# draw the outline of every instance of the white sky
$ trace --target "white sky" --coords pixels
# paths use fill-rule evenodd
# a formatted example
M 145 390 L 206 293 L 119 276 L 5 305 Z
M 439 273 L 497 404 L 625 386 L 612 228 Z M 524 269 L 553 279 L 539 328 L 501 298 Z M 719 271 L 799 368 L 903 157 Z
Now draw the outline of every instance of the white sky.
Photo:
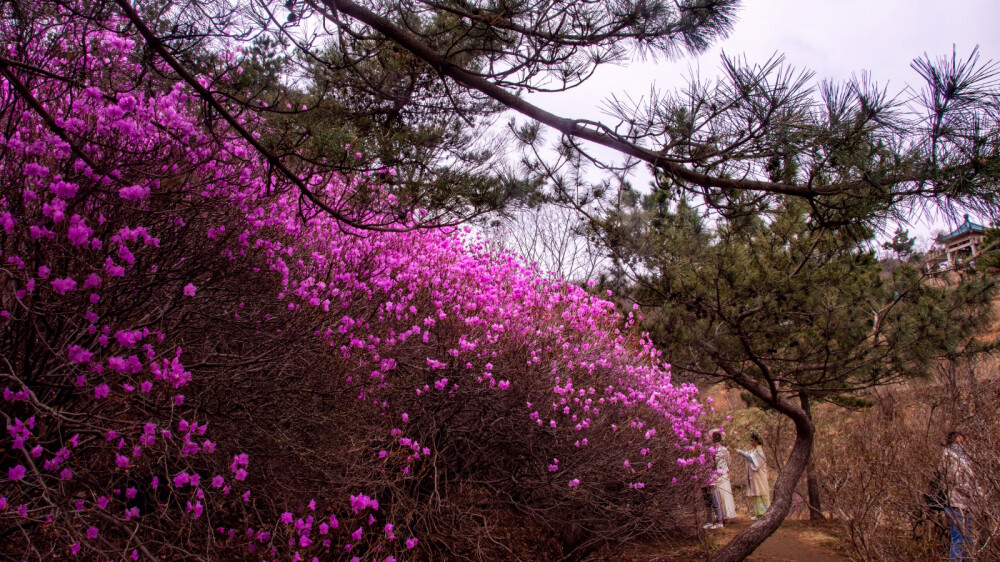
M 587 83 L 568 93 L 530 96 L 531 101 L 564 117 L 602 119 L 601 103 L 612 94 L 630 94 L 634 99 L 648 92 L 651 84 L 662 90 L 681 86 L 694 69 L 706 80 L 718 74 L 720 55 L 723 49 L 728 56 L 745 55 L 750 63 L 765 62 L 773 53 L 784 53 L 787 63 L 798 69 L 812 69 L 817 82 L 824 79 L 843 81 L 864 70 L 870 71 L 874 80 L 887 87 L 890 94 L 903 90 L 908 83 L 918 85 L 921 78 L 910 67 L 911 61 L 927 52 L 932 58 L 951 54 L 954 45 L 960 58 L 966 58 L 976 45 L 980 46 L 981 60 L 1000 60 L 1000 0 L 759 0 L 745 0 L 738 14 L 738 19 L 730 36 L 697 58 L 682 58 L 676 61 L 636 62 L 626 67 L 604 67 Z M 927 224 L 910 224 L 910 232 L 926 240 L 933 233 L 951 228 L 942 217 Z

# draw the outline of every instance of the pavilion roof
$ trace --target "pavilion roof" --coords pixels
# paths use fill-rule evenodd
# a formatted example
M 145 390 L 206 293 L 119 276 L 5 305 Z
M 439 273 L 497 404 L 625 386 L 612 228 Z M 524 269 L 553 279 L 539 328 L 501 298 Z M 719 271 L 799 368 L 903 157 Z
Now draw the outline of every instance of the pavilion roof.
M 964 222 L 951 232 L 947 234 L 941 234 L 936 238 L 940 242 L 945 242 L 968 233 L 984 233 L 985 229 L 983 225 L 971 221 L 969 215 L 965 213 L 964 218 Z

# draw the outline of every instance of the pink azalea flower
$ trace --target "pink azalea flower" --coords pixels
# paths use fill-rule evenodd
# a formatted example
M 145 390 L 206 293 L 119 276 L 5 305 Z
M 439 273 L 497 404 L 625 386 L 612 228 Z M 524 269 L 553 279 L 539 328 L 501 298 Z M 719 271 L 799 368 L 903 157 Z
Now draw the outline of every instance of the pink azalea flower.
M 18 464 L 8 469 L 8 476 L 9 480 L 14 481 L 18 481 L 23 479 L 26 473 L 26 468 L 22 465 Z
M 173 483 L 175 487 L 182 487 L 190 482 L 190 476 L 186 472 L 182 472 L 178 474 L 173 478 Z
M 147 187 L 136 185 L 125 187 L 119 189 L 119 195 L 123 198 L 133 202 L 134 203 L 146 198 L 150 197 L 150 189 Z

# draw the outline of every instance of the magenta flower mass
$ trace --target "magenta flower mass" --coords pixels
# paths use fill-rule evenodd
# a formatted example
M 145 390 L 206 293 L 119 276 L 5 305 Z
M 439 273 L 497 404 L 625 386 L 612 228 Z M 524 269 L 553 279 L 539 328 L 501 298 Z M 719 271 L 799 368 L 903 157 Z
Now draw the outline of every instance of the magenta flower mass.
M 0 113 L 8 126 L 0 136 L 0 275 L 4 284 L 0 330 L 7 362 L 0 374 L 8 420 L 0 495 L 27 512 L 0 511 L 2 526 L 23 529 L 0 539 L 0 551 L 41 549 L 105 558 L 122 551 L 171 559 L 187 558 L 179 536 L 214 534 L 212 557 L 306 559 L 331 551 L 388 556 L 435 545 L 407 513 L 426 503 L 415 499 L 437 467 L 460 475 L 467 458 L 491 459 L 476 468 L 496 480 L 509 480 L 512 470 L 546 502 L 571 509 L 592 497 L 638 507 L 681 489 L 670 483 L 699 470 L 702 408 L 691 385 L 672 385 L 668 365 L 636 325 L 638 316 L 567 282 L 542 275 L 466 229 L 423 226 L 419 209 L 397 219 L 397 196 L 376 182 L 303 168 L 299 180 L 313 190 L 311 198 L 271 173 L 268 162 L 236 131 L 206 117 L 190 84 L 163 81 L 168 67 L 156 61 L 156 73 L 141 71 L 143 53 L 125 22 L 111 18 L 96 26 L 78 22 L 67 8 L 54 8 L 34 19 L 29 35 L 59 39 L 31 41 L 11 21 L 0 21 L 5 57 L 25 64 L 1 66 Z M 219 411 L 253 411 L 259 370 L 280 384 L 267 391 L 269 400 L 300 393 L 336 397 L 327 410 L 346 412 L 343 423 L 311 426 L 311 414 L 296 422 L 330 449 L 323 455 L 281 444 L 292 425 L 272 430 L 274 447 L 257 449 L 261 442 Z M 318 501 L 283 481 L 307 470 L 336 483 Z M 295 344 L 324 362 L 306 366 L 313 379 L 295 378 L 296 356 L 267 364 L 267 355 Z M 207 83 L 232 81 L 247 55 L 235 49 L 225 52 Z M 264 129 L 267 124 L 234 110 L 247 130 Z M 266 415 L 289 415 L 305 405 L 291 403 Z M 365 208 L 354 202 L 360 191 L 367 193 Z M 521 439 L 538 442 L 532 452 Z

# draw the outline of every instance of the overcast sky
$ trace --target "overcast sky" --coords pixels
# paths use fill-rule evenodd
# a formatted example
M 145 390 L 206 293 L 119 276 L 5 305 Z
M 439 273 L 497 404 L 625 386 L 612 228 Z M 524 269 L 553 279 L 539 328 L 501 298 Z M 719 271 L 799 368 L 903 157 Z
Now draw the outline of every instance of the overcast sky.
M 612 94 L 630 93 L 634 99 L 647 92 L 654 83 L 659 90 L 682 86 L 693 68 L 705 79 L 717 75 L 721 51 L 729 55 L 745 55 L 750 63 L 766 61 L 774 53 L 784 53 L 787 63 L 797 68 L 814 70 L 816 81 L 825 79 L 844 81 L 866 69 L 880 85 L 887 85 L 889 93 L 898 93 L 908 84 L 919 84 L 919 77 L 910 67 L 911 60 L 926 53 L 934 57 L 950 55 L 954 46 L 959 56 L 965 59 L 976 45 L 980 46 L 981 60 L 1000 60 L 1000 0 L 953 0 L 948 2 L 925 0 L 744 0 L 731 36 L 696 58 L 689 57 L 673 61 L 635 62 L 625 67 L 605 67 L 590 81 L 570 93 L 531 96 L 531 101 L 564 117 L 602 118 L 601 102 Z M 935 232 L 949 227 L 942 218 L 931 224 L 913 224 L 911 231 L 925 238 Z

